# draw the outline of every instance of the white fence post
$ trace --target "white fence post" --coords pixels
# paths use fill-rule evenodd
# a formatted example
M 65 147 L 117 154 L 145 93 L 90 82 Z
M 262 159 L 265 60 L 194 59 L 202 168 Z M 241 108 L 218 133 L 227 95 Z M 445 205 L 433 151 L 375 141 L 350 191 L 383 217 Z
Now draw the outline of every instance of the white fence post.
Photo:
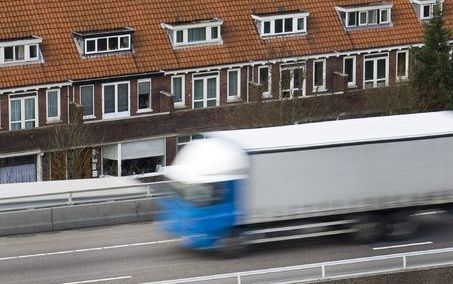
M 326 275 L 325 266 L 323 263 L 321 266 L 322 276 L 321 274 L 321 279 L 325 279 Z
M 403 255 L 403 269 L 404 271 L 407 267 L 407 262 L 406 255 Z
M 237 283 L 240 284 L 241 284 L 241 277 L 239 273 L 237 276 Z
M 147 197 L 151 197 L 152 196 L 151 191 L 151 187 L 149 184 L 147 187 L 147 192 L 146 193 Z

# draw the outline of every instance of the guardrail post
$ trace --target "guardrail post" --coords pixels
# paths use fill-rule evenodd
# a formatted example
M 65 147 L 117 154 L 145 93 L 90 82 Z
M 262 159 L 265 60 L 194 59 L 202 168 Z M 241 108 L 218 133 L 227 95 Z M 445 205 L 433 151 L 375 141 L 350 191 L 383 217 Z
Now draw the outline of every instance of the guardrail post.
M 147 197 L 151 197 L 152 196 L 151 191 L 151 186 L 149 185 L 148 184 L 147 188 L 146 192 L 147 191 L 146 193 Z
M 73 193 L 71 191 L 68 196 L 68 203 L 69 205 L 73 205 L 74 204 L 72 198 Z
M 406 255 L 403 255 L 403 269 L 404 271 L 407 267 L 407 262 Z
M 321 279 L 325 279 L 326 275 L 325 266 L 326 265 L 322 264 L 321 267 L 322 272 Z
M 241 284 L 241 277 L 238 273 L 237 278 L 237 283 L 240 284 Z

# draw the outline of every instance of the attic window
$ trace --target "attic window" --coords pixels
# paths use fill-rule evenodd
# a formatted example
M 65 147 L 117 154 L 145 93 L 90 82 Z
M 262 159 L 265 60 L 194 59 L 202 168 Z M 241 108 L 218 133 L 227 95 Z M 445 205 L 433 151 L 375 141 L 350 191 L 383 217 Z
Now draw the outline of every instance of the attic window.
M 0 65 L 10 65 L 30 63 L 36 62 L 40 62 L 41 57 L 40 46 L 42 39 L 37 37 L 32 36 L 28 38 L 14 39 L 10 40 L 0 41 Z
M 252 17 L 255 21 L 256 26 L 262 38 L 263 37 L 282 35 L 287 35 L 292 34 L 307 33 L 307 19 L 310 13 L 298 11 L 300 12 L 294 12 L 274 14 L 256 15 L 252 15 Z
M 215 18 L 216 19 L 212 19 L 199 21 L 168 24 L 164 23 L 161 24 L 162 28 L 166 30 L 167 33 L 174 48 L 188 46 L 192 46 L 210 44 L 222 44 L 221 29 L 223 21 Z
M 438 1 L 434 0 L 412 0 L 412 3 L 415 9 L 417 15 L 420 20 L 428 20 L 432 18 L 433 16 L 434 7 Z M 441 10 L 443 7 L 443 1 L 439 1 Z
M 378 3 L 373 3 L 366 5 L 341 6 L 337 6 L 336 9 L 339 14 L 342 21 L 346 29 L 352 29 L 356 28 L 376 26 L 385 25 L 390 25 L 392 21 L 391 20 L 391 10 L 393 6 L 392 3 L 380 2 Z
M 80 32 L 74 32 L 74 34 L 79 50 L 82 55 L 90 55 L 110 53 L 130 51 L 132 50 L 132 46 L 133 30 L 129 28 L 124 28 L 120 29 L 102 31 Z

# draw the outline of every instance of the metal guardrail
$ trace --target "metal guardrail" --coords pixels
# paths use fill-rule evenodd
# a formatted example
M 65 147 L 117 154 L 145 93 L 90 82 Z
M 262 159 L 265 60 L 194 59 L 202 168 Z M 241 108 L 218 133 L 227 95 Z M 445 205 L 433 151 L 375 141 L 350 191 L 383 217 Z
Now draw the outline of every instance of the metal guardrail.
M 139 183 L 138 181 L 135 183 L 124 183 L 118 186 L 92 187 L 85 185 L 80 188 L 76 187 L 72 189 L 59 189 L 58 187 L 53 189 L 22 190 L 18 190 L 0 191 L 0 212 L 53 207 L 56 206 L 61 206 L 102 202 L 126 200 L 142 198 L 152 198 L 162 196 L 162 194 L 156 193 L 153 189 L 153 187 L 167 182 L 161 182 Z M 33 185 L 31 184 L 28 186 L 32 189 Z M 89 179 L 84 181 L 89 183 Z
M 442 249 L 438 249 L 378 256 L 351 259 L 310 264 L 277 268 L 239 272 L 233 273 L 215 275 L 154 282 L 144 283 L 142 284 L 169 284 L 192 283 L 214 283 L 218 284 L 223 283 L 252 284 L 267 284 L 274 283 L 283 284 L 313 282 L 379 274 L 382 273 L 407 271 L 415 269 L 436 267 L 441 266 L 453 265 L 453 248 L 446 248 Z

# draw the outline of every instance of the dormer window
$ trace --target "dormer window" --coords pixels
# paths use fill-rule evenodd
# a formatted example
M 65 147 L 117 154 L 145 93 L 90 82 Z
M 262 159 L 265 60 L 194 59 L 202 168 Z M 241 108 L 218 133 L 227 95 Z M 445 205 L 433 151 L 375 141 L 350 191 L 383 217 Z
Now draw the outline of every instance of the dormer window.
M 341 6 L 337 6 L 336 9 L 339 14 L 342 21 L 346 29 L 351 29 L 365 27 L 384 25 L 391 25 L 391 10 L 393 5 L 391 3 L 381 2 L 379 3 L 373 3 L 366 5 Z
M 218 19 L 209 19 L 211 20 L 206 20 L 190 22 L 168 24 L 164 23 L 160 25 L 166 30 L 166 31 L 174 48 L 188 46 L 200 45 L 213 44 L 222 44 L 221 29 L 223 21 Z
M 255 21 L 256 26 L 259 32 L 261 37 L 295 34 L 307 34 L 307 20 L 309 13 L 307 12 L 299 11 L 297 12 L 291 12 L 276 14 L 272 14 L 252 15 L 252 17 Z
M 83 55 L 92 55 L 110 53 L 132 51 L 132 46 L 133 30 L 129 28 L 123 28 L 121 29 L 102 31 L 80 32 L 73 32 L 79 49 L 79 52 Z
M 415 9 L 417 15 L 420 20 L 428 20 L 432 18 L 433 16 L 434 7 L 438 1 L 434 0 L 412 0 L 413 5 Z M 439 1 L 440 5 L 441 10 L 442 9 L 443 3 L 443 1 Z
M 0 41 L 0 65 L 9 65 L 22 64 L 27 63 L 40 62 L 40 44 L 42 43 L 42 39 L 37 37 L 29 37 L 31 38 L 17 39 L 4 41 Z

